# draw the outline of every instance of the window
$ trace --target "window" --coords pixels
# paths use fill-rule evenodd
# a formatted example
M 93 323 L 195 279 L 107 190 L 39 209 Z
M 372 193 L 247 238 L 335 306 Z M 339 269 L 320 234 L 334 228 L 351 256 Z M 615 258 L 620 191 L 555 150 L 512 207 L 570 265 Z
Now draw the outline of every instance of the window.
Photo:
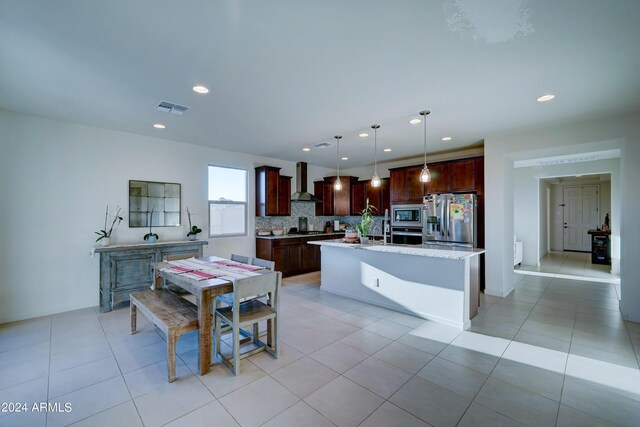
M 209 237 L 247 235 L 247 170 L 215 166 L 209 166 L 208 171 L 209 228 Z

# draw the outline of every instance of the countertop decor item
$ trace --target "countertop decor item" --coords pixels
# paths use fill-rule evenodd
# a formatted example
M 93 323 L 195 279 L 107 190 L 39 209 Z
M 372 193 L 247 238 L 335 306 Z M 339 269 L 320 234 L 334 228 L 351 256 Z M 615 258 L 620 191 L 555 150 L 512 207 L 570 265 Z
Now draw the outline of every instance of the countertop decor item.
M 358 231 L 353 228 L 354 227 L 348 226 L 345 231 L 345 235 L 344 240 L 347 243 L 357 243 L 359 238 L 358 237 Z
M 110 240 L 113 229 L 119 225 L 123 220 L 124 211 L 118 206 L 110 226 L 107 230 L 107 225 L 109 217 L 109 208 L 107 204 L 105 214 L 104 227 L 102 230 L 94 232 L 99 236 L 96 240 L 96 242 L 100 242 L 104 247 L 110 244 Z
M 360 234 L 360 243 L 368 243 L 368 236 L 374 221 L 373 217 L 375 213 L 375 207 L 369 204 L 369 199 L 367 199 L 365 208 L 361 214 L 361 219 L 360 223 L 355 226 Z
M 196 225 L 192 225 L 191 218 L 191 214 L 189 209 L 187 206 L 187 210 L 189 225 L 189 230 L 190 230 L 187 235 L 188 239 L 193 241 L 197 239 L 197 234 L 203 231 Z
M 159 238 L 158 234 L 152 232 L 153 215 L 154 209 L 155 211 L 156 206 L 154 206 L 151 211 L 148 211 L 149 217 L 149 233 L 146 234 L 143 239 L 148 243 L 152 243 L 156 242 Z

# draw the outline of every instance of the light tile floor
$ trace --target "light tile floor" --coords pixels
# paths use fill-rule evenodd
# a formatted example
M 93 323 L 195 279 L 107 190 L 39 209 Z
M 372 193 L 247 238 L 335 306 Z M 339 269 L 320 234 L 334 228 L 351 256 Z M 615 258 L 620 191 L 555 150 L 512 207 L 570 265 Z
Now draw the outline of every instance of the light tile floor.
M 612 274 L 610 265 L 594 264 L 591 263 L 591 253 L 562 251 L 551 251 L 540 260 L 540 266 L 534 266 L 522 265 L 514 267 L 514 271 L 526 274 L 540 274 L 548 277 L 571 278 L 582 278 L 582 280 L 589 280 L 612 283 L 620 283 L 620 276 Z
M 480 313 L 464 333 L 443 325 L 322 292 L 318 273 L 285 279 L 282 300 L 281 358 L 275 360 L 263 352 L 241 362 L 241 375 L 234 378 L 226 367 L 216 363 L 210 375 L 196 376 L 196 334 L 185 335 L 178 344 L 177 381 L 165 383 L 165 344 L 162 337 L 139 315 L 140 333 L 130 336 L 128 309 L 101 314 L 97 309 L 86 309 L 0 326 L 0 402 L 27 402 L 28 413 L 0 412 L 1 426 L 60 426 L 72 424 L 87 426 L 303 426 L 500 426 L 539 425 L 543 426 L 638 425 L 640 418 L 640 325 L 623 321 L 617 309 L 616 293 L 612 284 L 513 273 L 516 290 L 508 298 L 483 297 Z M 71 404 L 72 412 L 31 412 L 32 403 Z

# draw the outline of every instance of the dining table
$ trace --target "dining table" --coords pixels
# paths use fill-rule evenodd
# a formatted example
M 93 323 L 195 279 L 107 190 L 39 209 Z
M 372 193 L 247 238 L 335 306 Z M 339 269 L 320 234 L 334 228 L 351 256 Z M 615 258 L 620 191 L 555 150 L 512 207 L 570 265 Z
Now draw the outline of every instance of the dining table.
M 213 326 L 212 308 L 215 298 L 219 295 L 233 292 L 234 286 L 240 285 L 243 279 L 260 275 L 273 275 L 276 281 L 276 272 L 259 267 L 246 264 L 215 256 L 196 259 L 194 258 L 180 260 L 159 262 L 152 265 L 154 272 L 154 288 L 159 289 L 169 283 L 179 287 L 195 296 L 198 314 L 198 365 L 200 375 L 205 375 L 210 371 L 212 362 Z

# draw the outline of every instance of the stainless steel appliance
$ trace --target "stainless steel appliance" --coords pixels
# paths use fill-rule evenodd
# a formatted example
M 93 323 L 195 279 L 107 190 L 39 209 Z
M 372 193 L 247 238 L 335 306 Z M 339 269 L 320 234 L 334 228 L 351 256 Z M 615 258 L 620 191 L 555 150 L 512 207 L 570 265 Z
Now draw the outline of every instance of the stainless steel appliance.
M 421 245 L 423 240 L 422 235 L 422 229 L 415 227 L 392 227 L 391 232 L 391 242 L 394 244 Z
M 477 224 L 475 220 L 476 200 L 476 194 L 437 194 L 424 196 L 422 239 L 424 244 L 441 244 L 457 246 L 476 247 Z
M 416 204 L 411 205 L 392 205 L 391 222 L 392 227 L 413 227 L 422 228 L 422 212 L 423 208 L 422 205 Z
M 300 232 L 304 232 L 308 231 L 308 221 L 307 217 L 299 217 L 298 220 L 298 229 Z

